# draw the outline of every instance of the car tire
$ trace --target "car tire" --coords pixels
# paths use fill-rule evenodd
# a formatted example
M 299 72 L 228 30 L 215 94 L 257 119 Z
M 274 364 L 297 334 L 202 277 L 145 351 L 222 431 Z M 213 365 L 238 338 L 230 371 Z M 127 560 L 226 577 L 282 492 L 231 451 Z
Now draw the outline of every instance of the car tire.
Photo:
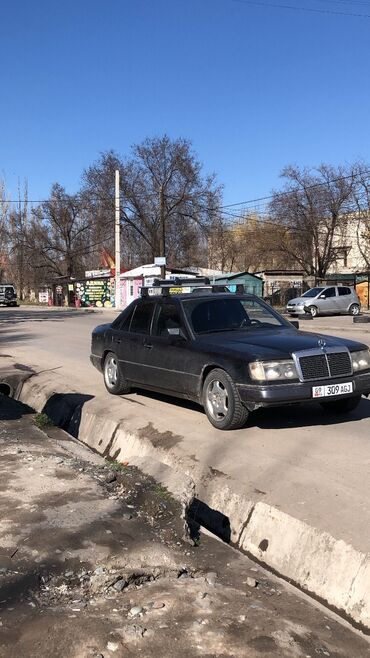
M 360 312 L 360 305 L 355 303 L 351 305 L 349 309 L 349 314 L 352 316 L 358 316 Z
M 353 323 L 370 323 L 370 317 L 366 315 L 358 315 L 353 317 Z
M 203 387 L 203 405 L 208 419 L 215 428 L 222 430 L 240 429 L 245 423 L 249 415 L 249 411 L 243 405 L 236 387 L 231 377 L 223 369 L 214 369 L 206 376 Z
M 356 409 L 361 400 L 361 394 L 353 397 L 340 400 L 329 401 L 320 403 L 321 406 L 326 412 L 336 414 L 344 414 L 349 413 L 355 409 Z
M 318 313 L 318 308 L 316 306 L 312 305 L 308 307 L 310 313 L 312 318 L 313 318 L 317 317 Z
M 104 360 L 103 373 L 105 386 L 108 392 L 114 395 L 126 394 L 130 392 L 130 388 L 127 381 L 124 377 L 116 355 L 112 352 L 108 352 Z

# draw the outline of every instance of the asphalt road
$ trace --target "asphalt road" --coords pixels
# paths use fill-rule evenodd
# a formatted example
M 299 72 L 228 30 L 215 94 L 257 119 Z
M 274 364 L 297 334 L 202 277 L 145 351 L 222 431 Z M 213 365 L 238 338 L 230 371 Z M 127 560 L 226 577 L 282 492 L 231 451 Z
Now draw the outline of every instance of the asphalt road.
M 129 428 L 154 428 L 168 454 L 167 461 L 176 461 L 198 481 L 222 473 L 236 479 L 253 500 L 262 500 L 366 552 L 370 552 L 370 534 L 368 518 L 370 503 L 369 479 L 370 465 L 370 401 L 364 398 L 356 411 L 341 419 L 325 414 L 316 403 L 272 410 L 260 410 L 251 416 L 246 428 L 232 432 L 220 432 L 211 427 L 201 409 L 192 404 L 156 395 L 133 393 L 126 398 L 114 399 L 105 392 L 102 377 L 89 363 L 90 331 L 96 325 L 111 321 L 117 314 L 113 311 L 88 313 L 84 311 L 21 308 L 17 309 L 0 309 L 0 354 L 9 354 L 21 363 L 34 366 L 36 370 L 56 370 L 77 391 L 98 396 L 103 406 L 117 409 Z M 350 317 L 331 317 L 302 323 L 302 329 L 350 337 L 370 345 L 370 325 L 354 325 Z

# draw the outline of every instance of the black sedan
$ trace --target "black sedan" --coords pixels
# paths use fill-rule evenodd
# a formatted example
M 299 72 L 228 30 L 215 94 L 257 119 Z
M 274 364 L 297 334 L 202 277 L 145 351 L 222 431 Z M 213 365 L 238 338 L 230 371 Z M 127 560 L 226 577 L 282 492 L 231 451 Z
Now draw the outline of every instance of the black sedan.
M 112 324 L 97 326 L 92 335 L 91 361 L 104 375 L 105 386 L 111 394 L 128 394 L 132 387 L 147 389 L 195 401 L 203 405 L 209 421 L 217 428 L 225 430 L 239 428 L 244 425 L 250 412 L 260 407 L 277 406 L 315 400 L 332 413 L 343 413 L 354 410 L 363 395 L 370 395 L 370 354 L 367 345 L 353 341 L 301 331 L 260 299 L 252 295 L 206 291 L 171 295 L 164 289 L 160 295 L 150 296 L 144 288 L 142 296 L 123 311 Z

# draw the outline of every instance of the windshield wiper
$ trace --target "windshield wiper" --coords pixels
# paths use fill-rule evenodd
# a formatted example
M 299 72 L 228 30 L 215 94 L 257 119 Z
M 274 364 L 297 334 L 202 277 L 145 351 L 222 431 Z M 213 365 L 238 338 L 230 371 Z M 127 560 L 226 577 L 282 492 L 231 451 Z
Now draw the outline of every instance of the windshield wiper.
M 206 330 L 199 332 L 195 332 L 199 335 L 203 334 L 216 333 L 222 332 L 237 331 L 242 331 L 246 329 L 250 329 L 252 327 L 247 325 L 246 326 L 240 327 L 232 327 L 221 329 L 212 329 Z

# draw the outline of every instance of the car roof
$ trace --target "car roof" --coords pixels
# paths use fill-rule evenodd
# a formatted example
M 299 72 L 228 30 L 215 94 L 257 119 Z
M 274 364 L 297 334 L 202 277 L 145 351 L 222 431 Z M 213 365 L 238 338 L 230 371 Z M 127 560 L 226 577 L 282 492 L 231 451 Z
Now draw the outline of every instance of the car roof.
M 200 300 L 227 299 L 253 299 L 262 300 L 254 294 L 248 293 L 239 293 L 209 292 L 202 291 L 202 293 L 197 292 L 187 293 L 180 293 L 165 295 L 161 294 L 138 298 L 146 301 L 151 300 L 155 301 L 162 300 L 178 300 L 182 301 L 193 300 Z

